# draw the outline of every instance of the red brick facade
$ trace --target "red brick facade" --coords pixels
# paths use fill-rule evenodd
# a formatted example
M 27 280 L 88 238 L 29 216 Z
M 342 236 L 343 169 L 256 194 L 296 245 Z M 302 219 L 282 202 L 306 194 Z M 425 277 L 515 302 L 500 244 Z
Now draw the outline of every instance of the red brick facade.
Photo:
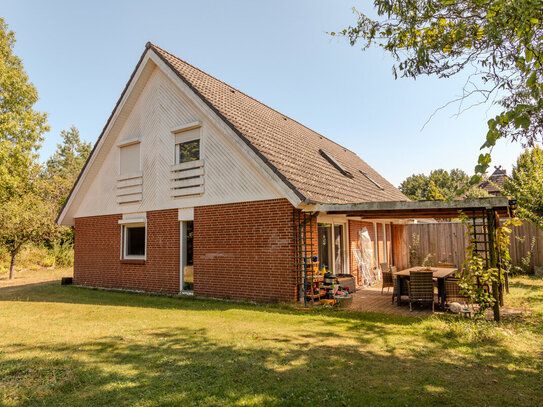
M 295 275 L 293 271 L 293 206 L 285 199 L 196 207 L 194 217 L 194 291 L 196 295 L 235 299 L 248 299 L 260 301 L 294 301 L 296 297 Z
M 296 300 L 296 276 L 294 268 L 293 206 L 285 199 L 196 207 L 194 213 L 194 295 L 222 298 L 254 300 L 264 302 Z M 147 249 L 145 262 L 131 262 L 121 261 L 121 226 L 117 223 L 123 216 L 115 215 L 77 218 L 75 230 L 75 255 L 74 278 L 76 284 L 85 286 L 126 289 L 175 294 L 179 292 L 180 246 L 180 227 L 177 209 L 147 212 Z M 349 250 L 351 274 L 358 276 L 357 265 L 352 249 L 358 246 L 358 231 L 367 226 L 372 242 L 376 239 L 373 223 L 349 220 Z M 384 260 L 383 224 L 377 224 L 377 238 L 380 262 Z M 313 218 L 313 254 L 317 255 L 317 220 Z M 387 255 L 390 264 L 391 254 L 391 227 L 387 225 Z
M 296 297 L 296 283 L 293 268 L 293 206 L 285 199 L 208 206 L 195 208 L 194 221 L 194 295 L 224 298 L 264 301 L 294 301 Z M 121 226 L 117 223 L 123 216 L 115 215 L 77 218 L 75 228 L 75 253 L 74 284 L 95 287 L 114 288 L 169 293 L 179 293 L 179 261 L 180 233 L 177 209 L 147 212 L 147 239 L 146 260 L 138 264 L 121 261 Z
M 112 288 L 148 291 L 152 292 L 179 293 L 179 232 L 178 211 L 174 210 L 152 211 L 147 213 L 147 245 L 146 260 L 142 262 L 125 262 L 120 260 L 121 248 L 121 227 L 118 223 L 122 215 L 111 215 L 77 218 L 75 222 L 75 251 L 74 280 L 75 284 L 93 287 Z

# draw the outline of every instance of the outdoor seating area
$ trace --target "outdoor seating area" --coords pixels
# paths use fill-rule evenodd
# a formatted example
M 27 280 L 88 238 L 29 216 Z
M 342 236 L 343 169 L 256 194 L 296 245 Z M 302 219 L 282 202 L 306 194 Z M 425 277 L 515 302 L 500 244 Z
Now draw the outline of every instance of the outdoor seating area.
M 469 302 L 469 298 L 463 295 L 458 284 L 459 280 L 457 276 L 458 268 L 451 264 L 439 263 L 438 267 L 417 266 L 398 271 L 395 266 L 390 266 L 386 263 L 380 263 L 380 270 L 382 278 L 381 283 L 358 290 L 354 295 L 353 304 L 349 308 L 358 310 L 391 314 L 420 316 L 429 315 L 435 312 L 444 312 L 451 311 L 463 315 L 470 316 L 472 312 Z

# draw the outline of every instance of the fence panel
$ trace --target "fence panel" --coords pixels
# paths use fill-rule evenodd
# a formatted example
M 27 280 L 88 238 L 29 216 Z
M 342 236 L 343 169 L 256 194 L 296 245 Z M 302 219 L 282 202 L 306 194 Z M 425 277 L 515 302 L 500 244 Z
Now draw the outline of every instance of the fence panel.
M 394 227 L 394 245 L 395 263 L 400 268 L 405 268 L 411 265 L 418 265 L 429 255 L 429 259 L 433 265 L 440 261 L 448 262 L 460 266 L 464 263 L 467 243 L 466 235 L 466 229 L 460 222 L 441 222 L 437 223 L 399 225 Z M 533 270 L 534 266 L 543 267 L 543 231 L 530 222 L 525 222 L 520 226 L 513 227 L 511 238 L 511 246 L 510 251 L 512 263 L 517 266 L 529 265 L 529 269 Z M 410 260 L 410 255 L 415 258 Z

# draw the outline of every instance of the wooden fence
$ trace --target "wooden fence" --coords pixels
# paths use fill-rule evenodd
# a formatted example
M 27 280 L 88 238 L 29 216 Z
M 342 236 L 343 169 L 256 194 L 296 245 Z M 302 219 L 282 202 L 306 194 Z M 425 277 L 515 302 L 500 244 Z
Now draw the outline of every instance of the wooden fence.
M 434 265 L 439 261 L 444 261 L 460 266 L 464 263 L 467 241 L 465 237 L 466 230 L 462 223 L 450 222 L 442 223 L 394 225 L 392 237 L 393 241 L 393 252 L 395 264 L 401 269 L 409 267 L 413 264 L 422 264 L 426 256 L 430 255 L 429 261 Z M 539 267 L 543 266 L 543 231 L 530 222 L 525 222 L 520 226 L 514 227 L 511 236 L 511 244 L 510 253 L 513 264 L 520 267 L 529 261 L 529 270 L 533 271 L 535 266 Z M 411 261 L 409 256 L 414 257 Z

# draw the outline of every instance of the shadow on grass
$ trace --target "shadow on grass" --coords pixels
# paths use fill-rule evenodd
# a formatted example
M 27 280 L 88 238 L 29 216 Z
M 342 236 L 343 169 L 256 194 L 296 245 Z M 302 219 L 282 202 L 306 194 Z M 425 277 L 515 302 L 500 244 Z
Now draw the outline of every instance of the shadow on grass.
M 389 322 L 399 325 L 409 325 L 420 320 L 420 318 L 373 313 L 348 310 L 316 308 L 308 310 L 299 309 L 293 304 L 258 304 L 246 302 L 226 301 L 186 296 L 170 296 L 142 293 L 137 293 L 70 286 L 61 286 L 59 281 L 5 287 L 0 287 L 0 301 L 19 301 L 86 304 L 91 305 L 183 310 L 190 311 L 224 311 L 236 309 L 267 313 L 274 313 L 296 315 L 304 315 L 324 317 L 340 320 L 367 322 Z
M 509 354 L 485 354 L 475 358 L 444 359 L 439 357 L 405 356 L 384 353 L 347 344 L 330 346 L 325 341 L 294 343 L 286 336 L 279 346 L 273 342 L 242 347 L 210 340 L 206 329 L 195 330 L 165 328 L 141 331 L 133 343 L 121 337 L 105 337 L 89 343 L 48 345 L 10 345 L 0 356 L 0 395 L 13 401 L 12 405 L 68 405 L 72 406 L 131 405 L 161 406 L 172 405 L 264 405 L 269 406 L 358 405 L 539 405 L 543 393 L 540 385 L 541 363 L 536 370 Z M 10 357 L 12 353 L 45 356 Z M 517 363 L 517 369 L 506 368 L 507 363 Z
M 305 324 L 293 333 L 282 332 L 279 323 L 263 337 L 261 332 L 241 343 L 215 340 L 210 328 L 188 329 L 171 327 L 133 330 L 125 336 L 103 337 L 91 342 L 42 344 L 38 338 L 30 344 L 3 344 L 0 354 L 0 405 L 68 405 L 72 406 L 131 405 L 161 406 L 172 405 L 263 405 L 267 406 L 364 405 L 539 405 L 542 398 L 543 355 L 538 349 L 533 352 L 513 352 L 503 345 L 507 338 L 487 332 L 486 326 L 445 317 L 422 319 L 368 313 L 325 311 L 298 311 L 289 306 L 273 305 L 268 306 L 185 298 L 175 298 L 67 287 L 56 282 L 15 287 L 0 288 L 0 301 L 26 301 L 190 311 L 193 318 L 198 318 L 197 312 L 235 310 L 301 316 L 292 322 Z M 404 343 L 398 336 L 406 334 Z M 315 324 L 307 324 L 314 317 Z M 471 329 L 472 336 L 465 335 Z

